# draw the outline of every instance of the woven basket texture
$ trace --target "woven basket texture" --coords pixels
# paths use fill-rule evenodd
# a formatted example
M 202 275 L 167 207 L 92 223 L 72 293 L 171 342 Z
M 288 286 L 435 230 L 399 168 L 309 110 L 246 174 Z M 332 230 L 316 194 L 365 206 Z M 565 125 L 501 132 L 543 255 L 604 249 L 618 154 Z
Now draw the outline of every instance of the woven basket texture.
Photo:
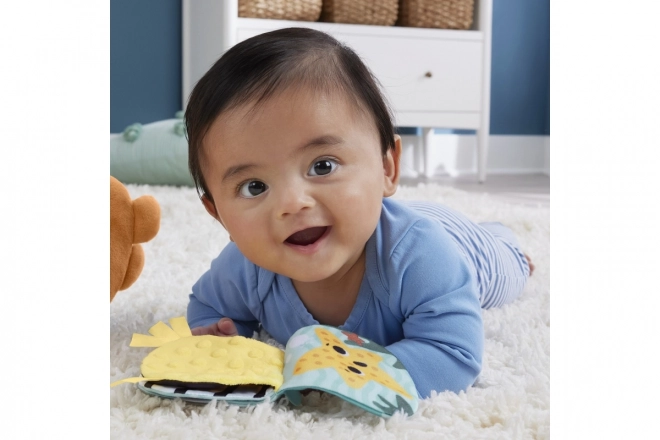
M 239 17 L 275 19 L 302 21 L 317 21 L 320 17 L 322 5 L 322 0 L 239 0 Z
M 398 14 L 398 4 L 399 0 L 323 0 L 321 19 L 320 21 L 339 23 L 390 26 L 395 24 Z
M 454 29 L 458 29 L 463 30 L 468 29 L 472 26 L 474 10 L 474 0 L 399 0 L 399 13 L 397 25 L 409 27 L 431 28 Z

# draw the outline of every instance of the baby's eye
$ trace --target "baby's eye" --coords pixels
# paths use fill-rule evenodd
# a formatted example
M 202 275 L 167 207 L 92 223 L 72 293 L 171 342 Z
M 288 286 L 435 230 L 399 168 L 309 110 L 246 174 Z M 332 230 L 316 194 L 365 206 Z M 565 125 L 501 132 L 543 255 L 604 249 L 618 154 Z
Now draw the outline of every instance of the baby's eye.
M 256 180 L 252 180 L 241 184 L 239 187 L 239 194 L 243 197 L 248 198 L 252 198 L 258 196 L 266 191 L 268 187 L 265 183 Z
M 308 173 L 311 176 L 321 176 L 329 174 L 335 170 L 338 165 L 336 161 L 331 159 L 323 159 L 315 162 L 310 169 Z

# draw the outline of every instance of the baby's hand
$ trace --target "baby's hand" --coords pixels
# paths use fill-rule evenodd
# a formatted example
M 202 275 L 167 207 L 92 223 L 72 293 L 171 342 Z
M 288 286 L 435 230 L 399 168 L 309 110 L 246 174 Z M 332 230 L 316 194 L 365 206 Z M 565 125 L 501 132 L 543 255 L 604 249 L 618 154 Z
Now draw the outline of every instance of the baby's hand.
M 225 336 L 237 336 L 238 334 L 236 327 L 232 320 L 229 318 L 222 318 L 217 322 L 205 327 L 197 327 L 192 329 L 191 331 L 194 336 L 204 335 Z

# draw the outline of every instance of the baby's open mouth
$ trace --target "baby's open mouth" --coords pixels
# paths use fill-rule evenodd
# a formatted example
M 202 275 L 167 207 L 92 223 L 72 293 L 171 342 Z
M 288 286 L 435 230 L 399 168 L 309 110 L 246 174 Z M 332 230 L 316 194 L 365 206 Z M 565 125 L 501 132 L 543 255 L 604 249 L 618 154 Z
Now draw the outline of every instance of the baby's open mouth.
M 314 243 L 318 240 L 324 235 L 328 228 L 327 226 L 322 226 L 318 227 L 314 227 L 305 229 L 297 232 L 293 234 L 286 239 L 286 242 L 292 244 L 301 246 L 305 246 L 310 245 Z

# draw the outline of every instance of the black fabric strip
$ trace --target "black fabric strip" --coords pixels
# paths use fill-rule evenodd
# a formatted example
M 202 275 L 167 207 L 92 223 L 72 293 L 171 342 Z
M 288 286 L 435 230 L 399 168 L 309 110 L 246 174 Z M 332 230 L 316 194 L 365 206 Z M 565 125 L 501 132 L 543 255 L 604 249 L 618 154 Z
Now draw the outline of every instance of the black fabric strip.
M 266 392 L 266 391 L 271 387 L 267 385 L 263 385 L 259 391 L 254 395 L 254 398 L 261 398 L 265 396 Z
M 214 396 L 223 397 L 225 397 L 229 394 L 235 391 L 238 387 L 237 385 L 232 385 L 234 386 L 229 386 L 224 389 L 224 390 L 220 392 L 214 393 Z

